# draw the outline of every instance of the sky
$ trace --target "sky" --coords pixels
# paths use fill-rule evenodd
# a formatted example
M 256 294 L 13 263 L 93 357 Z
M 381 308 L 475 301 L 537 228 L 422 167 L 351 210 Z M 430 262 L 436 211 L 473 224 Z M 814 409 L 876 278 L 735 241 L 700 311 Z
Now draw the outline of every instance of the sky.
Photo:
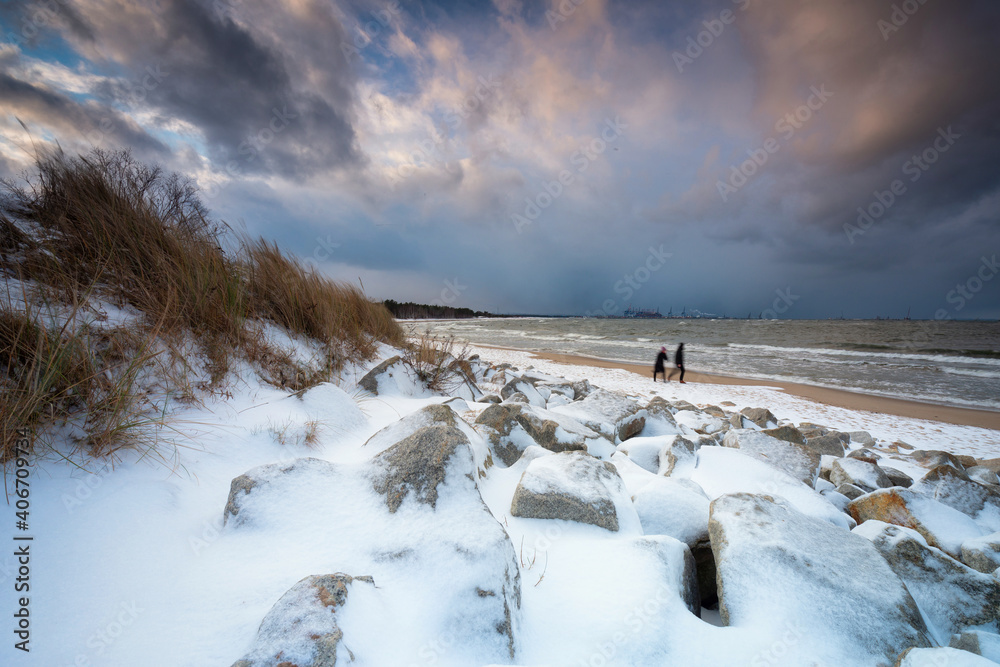
M 628 307 L 784 318 L 857 317 L 1000 318 L 1000 48 L 1000 6 L 993 0 L 721 0 L 706 2 L 595 0 L 424 2 L 414 0 L 44 0 L 0 5 L 0 175 L 17 176 L 30 168 L 35 152 L 58 145 L 71 155 L 101 148 L 129 148 L 137 158 L 192 177 L 213 214 L 236 228 L 271 239 L 329 277 L 362 284 L 371 298 L 460 306 L 505 313 L 616 315 Z

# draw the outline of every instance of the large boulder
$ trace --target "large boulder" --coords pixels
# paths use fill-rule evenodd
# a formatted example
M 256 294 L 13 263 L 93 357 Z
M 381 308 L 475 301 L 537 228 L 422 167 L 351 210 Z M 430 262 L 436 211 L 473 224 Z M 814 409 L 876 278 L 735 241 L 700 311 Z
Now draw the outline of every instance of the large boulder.
M 1000 486 L 1000 479 L 994 471 L 985 466 L 976 466 L 968 467 L 965 471 L 969 479 L 978 483 L 994 487 Z
M 365 619 L 390 617 L 403 626 L 422 627 L 435 634 L 447 631 L 451 640 L 441 657 L 452 664 L 509 663 L 515 656 L 521 604 L 520 571 L 510 538 L 483 502 L 476 483 L 474 448 L 465 433 L 454 427 L 438 424 L 421 429 L 376 456 L 370 463 L 337 464 L 312 458 L 254 468 L 234 481 L 226 511 L 227 525 L 222 537 L 233 531 L 274 533 L 274 558 L 303 558 L 305 562 L 335 562 L 341 570 L 370 573 L 379 584 L 378 597 L 360 596 L 357 611 Z M 404 664 L 421 650 L 422 636 L 368 632 L 345 639 L 351 650 L 369 664 Z M 431 590 L 435 599 L 418 603 Z M 353 618 L 355 599 L 347 607 Z
M 780 664 L 889 665 L 906 647 L 931 645 L 917 606 L 902 582 L 869 541 L 822 521 L 803 515 L 782 500 L 760 495 L 738 494 L 719 497 L 712 503 L 709 528 L 718 574 L 721 616 L 725 625 L 752 628 L 756 634 L 779 636 L 788 627 L 809 628 L 796 641 L 789 644 Z
M 468 437 L 459 429 L 444 425 L 432 425 L 421 429 L 374 457 L 372 462 L 376 472 L 373 477 L 373 489 L 384 497 L 389 511 L 395 513 L 407 498 L 411 497 L 414 501 L 436 507 L 439 486 L 443 484 L 448 473 L 450 460 L 457 454 L 461 457 L 469 456 L 471 463 L 471 449 Z
M 836 460 L 832 463 L 830 481 L 837 486 L 849 484 L 869 492 L 882 488 L 892 487 L 891 481 L 878 465 L 849 457 L 845 457 Z
M 805 445 L 807 441 L 805 437 L 800 430 L 791 425 L 785 425 L 773 428 L 764 429 L 763 433 L 778 439 L 801 445 Z
M 623 395 L 599 389 L 589 393 L 586 397 L 571 404 L 557 407 L 553 410 L 568 415 L 579 421 L 589 428 L 601 434 L 613 443 L 623 441 L 639 434 L 644 428 L 647 413 L 637 402 Z
M 1000 531 L 982 537 L 967 539 L 961 546 L 961 561 L 968 566 L 982 573 L 991 574 L 996 572 L 1000 566 Z
M 579 452 L 566 452 L 534 458 L 527 466 L 515 490 L 511 505 L 511 514 L 520 518 L 559 519 L 594 525 L 615 532 L 619 530 L 619 508 L 631 508 L 631 503 L 622 480 L 613 464 Z
M 358 586 L 374 587 L 374 580 L 369 576 L 352 577 L 342 573 L 308 576 L 298 582 L 277 601 L 262 621 L 251 649 L 243 658 L 235 663 L 232 667 L 278 667 L 290 665 L 301 667 L 335 667 L 339 655 L 342 662 L 353 661 L 354 657 L 343 642 L 344 634 L 337 622 L 340 611 L 348 601 L 349 592 Z
M 726 433 L 722 443 L 726 447 L 736 449 L 747 455 L 762 461 L 782 471 L 812 487 L 819 473 L 821 460 L 821 456 L 806 446 L 775 438 L 760 431 L 744 429 L 733 429 Z
M 939 548 L 955 558 L 960 557 L 962 543 L 969 539 L 982 536 L 984 531 L 968 516 L 931 498 L 900 487 L 892 487 L 875 491 L 852 501 L 848 510 L 858 523 L 874 520 L 914 529 L 931 545 Z
M 489 442 L 491 450 L 504 465 L 511 466 L 518 460 L 528 446 L 536 445 L 553 452 L 572 451 L 588 451 L 588 445 L 595 443 L 601 436 L 567 415 L 522 404 L 508 403 L 490 406 L 479 415 L 476 424 Z
M 975 571 L 950 557 L 940 550 L 928 545 L 922 536 L 914 530 L 870 520 L 854 529 L 854 533 L 869 539 L 899 578 L 903 581 L 916 602 L 931 633 L 939 644 L 947 644 L 951 635 L 969 627 L 977 627 L 997 631 L 1000 618 L 1000 581 L 988 575 Z
M 411 366 L 407 364 L 398 356 L 394 356 L 380 363 L 367 373 L 358 383 L 359 387 L 374 395 L 399 394 L 411 396 L 427 395 L 428 391 Z
M 837 458 L 844 457 L 846 452 L 844 444 L 839 435 L 831 434 L 826 434 L 810 438 L 806 440 L 806 446 L 821 455 L 833 456 Z
M 433 404 L 409 414 L 398 420 L 393 422 L 370 437 L 363 446 L 369 450 L 372 456 L 379 453 L 408 437 L 423 428 L 435 425 L 442 425 L 461 428 L 465 424 L 450 406 L 443 404 Z
M 932 498 L 975 519 L 991 531 L 1000 530 L 1000 494 L 991 487 L 972 481 L 965 472 L 957 469 L 950 465 L 942 464 L 933 468 L 909 488 L 910 490 Z
M 741 414 L 761 428 L 769 428 L 771 424 L 777 425 L 777 418 L 767 408 L 750 408 L 748 407 L 741 410 Z

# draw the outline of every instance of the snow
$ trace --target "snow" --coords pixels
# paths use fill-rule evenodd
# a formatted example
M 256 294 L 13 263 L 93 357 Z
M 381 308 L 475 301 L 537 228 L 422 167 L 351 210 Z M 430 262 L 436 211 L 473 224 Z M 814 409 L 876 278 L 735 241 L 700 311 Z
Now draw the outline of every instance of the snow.
M 708 540 L 709 500 L 702 489 L 694 482 L 684 479 L 657 477 L 635 494 L 633 501 L 645 535 L 668 535 L 693 547 L 699 542 Z
M 985 658 L 965 651 L 947 647 L 939 647 L 935 648 L 921 648 L 911 650 L 899 664 L 900 667 L 994 667 L 997 663 Z
M 699 485 L 712 500 L 727 494 L 742 493 L 762 494 L 785 499 L 798 511 L 808 516 L 824 520 L 846 529 L 853 528 L 854 521 L 820 494 L 800 481 L 769 465 L 730 448 L 716 447 L 702 447 L 698 453 L 698 462 L 689 479 Z
M 801 654 L 814 627 L 795 620 L 742 627 L 719 627 L 690 613 L 677 590 L 685 539 L 704 521 L 704 500 L 683 480 L 659 478 L 604 441 L 590 452 L 613 462 L 624 483 L 615 496 L 622 528 L 618 533 L 569 521 L 516 518 L 509 513 L 514 489 L 530 464 L 544 470 L 554 455 L 528 442 L 518 463 L 481 470 L 482 438 L 472 442 L 473 461 L 451 472 L 434 513 L 407 502 L 392 516 L 366 476 L 368 462 L 398 434 L 364 446 L 374 434 L 445 398 L 424 390 L 405 372 L 384 377 L 374 398 L 356 387 L 364 373 L 399 351 L 380 344 L 377 359 L 344 369 L 337 385 L 322 385 L 295 396 L 248 378 L 233 385 L 230 396 L 209 396 L 202 405 L 172 405 L 158 452 L 125 453 L 113 468 L 76 458 L 68 444 L 31 465 L 31 654 L 13 650 L 11 635 L 0 647 L 0 664 L 22 666 L 228 667 L 251 649 L 263 619 L 279 599 L 304 577 L 339 572 L 373 576 L 376 586 L 355 585 L 337 621 L 351 650 L 375 665 L 469 665 L 506 662 L 486 633 L 481 644 L 460 641 L 455 619 L 482 613 L 477 601 L 442 594 L 494 577 L 505 549 L 475 551 L 484 564 L 474 567 L 452 545 L 488 543 L 504 533 L 521 579 L 522 597 L 516 663 L 528 666 L 575 664 L 779 664 L 785 655 Z M 555 383 L 588 379 L 597 387 L 638 397 L 640 406 L 655 395 L 705 406 L 731 400 L 739 407 L 767 406 L 781 419 L 816 422 L 845 431 L 863 429 L 882 439 L 988 458 L 1000 456 L 1000 434 L 993 431 L 832 408 L 787 395 L 773 388 L 651 382 L 627 371 L 560 365 L 513 351 L 472 348 L 491 363 L 508 362 Z M 702 447 L 689 477 L 711 499 L 739 491 L 770 494 L 837 530 L 851 528 L 851 520 L 813 489 L 761 462 L 722 447 Z M 255 509 L 253 521 L 243 526 L 221 526 L 231 480 L 259 466 L 284 465 L 305 457 L 327 472 L 300 475 Z M 0 612 L 13 611 L 16 564 L 11 548 L 0 554 Z M 654 446 L 649 440 L 626 440 L 624 449 L 641 460 Z M 288 338 L 287 345 L 306 358 L 315 352 L 308 343 Z M 477 488 L 492 517 L 467 502 Z M 133 313 L 106 311 L 107 322 L 127 322 Z M 13 529 L 12 507 L 3 523 L 8 546 Z M 919 478 L 914 468 L 894 461 L 891 465 Z M 401 547 L 414 550 L 414 556 L 394 560 Z M 662 510 L 668 502 L 678 510 L 670 517 Z M 459 423 L 471 442 L 479 436 Z M 469 401 L 471 412 L 486 407 Z

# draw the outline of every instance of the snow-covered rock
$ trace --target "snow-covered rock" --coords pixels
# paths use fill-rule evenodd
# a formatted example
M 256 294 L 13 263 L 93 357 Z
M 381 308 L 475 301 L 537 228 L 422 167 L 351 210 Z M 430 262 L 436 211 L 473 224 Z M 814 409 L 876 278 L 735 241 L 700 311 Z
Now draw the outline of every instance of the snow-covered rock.
M 806 438 L 798 429 L 791 425 L 783 425 L 774 428 L 764 429 L 762 432 L 772 437 L 801 445 L 806 445 Z
M 656 474 L 660 470 L 661 453 L 671 442 L 673 438 L 668 436 L 661 436 L 657 437 L 633 437 L 618 445 L 617 450 L 627 456 L 644 469 Z
M 741 414 L 761 428 L 770 428 L 772 425 L 777 426 L 777 418 L 766 408 L 747 408 L 742 409 Z
M 934 648 L 912 648 L 902 653 L 893 667 L 994 667 L 997 663 L 968 652 L 949 647 L 936 647 Z
M 911 486 L 910 490 L 932 498 L 969 516 L 991 531 L 1000 530 L 1000 493 L 988 486 L 972 481 L 965 473 L 949 465 L 940 465 L 933 468 Z
M 881 488 L 887 488 L 893 485 L 888 477 L 877 464 L 870 463 L 849 457 L 845 457 L 834 461 L 831 467 L 830 481 L 837 485 L 849 484 L 868 492 Z
M 919 607 L 931 633 L 939 644 L 946 644 L 951 635 L 969 627 L 983 627 L 997 632 L 1000 618 L 1000 581 L 988 575 L 975 571 L 928 544 L 916 530 L 876 521 L 868 521 L 854 529 L 854 533 L 870 540 L 892 569 L 903 581 Z
M 891 486 L 898 486 L 908 488 L 912 486 L 914 480 L 909 475 L 893 467 L 885 465 L 879 465 L 879 466 L 888 478 Z
M 423 428 L 434 425 L 444 425 L 458 427 L 465 424 L 448 404 L 432 404 L 424 407 L 391 423 L 371 436 L 364 445 L 370 452 L 372 457 Z
M 666 476 L 688 477 L 697 464 L 697 453 L 700 448 L 700 444 L 679 436 L 673 436 L 661 451 L 657 473 Z
M 804 514 L 826 521 L 845 529 L 853 528 L 856 522 L 813 488 L 773 467 L 755 458 L 749 457 L 737 450 L 721 447 L 704 447 L 699 450 L 697 466 L 690 474 L 690 479 L 699 485 L 712 500 L 726 494 L 745 493 L 760 494 L 784 498 L 796 509 Z
M 991 534 L 967 540 L 961 544 L 961 561 L 970 567 L 980 572 L 991 574 L 997 571 L 1000 566 L 1000 531 Z
M 637 402 L 623 395 L 598 389 L 589 393 L 586 397 L 571 404 L 557 407 L 554 411 L 569 415 L 613 442 L 620 442 L 639 434 L 645 426 L 646 412 Z
M 580 452 L 563 452 L 533 459 L 527 466 L 515 490 L 511 505 L 511 514 L 519 517 L 545 519 L 558 519 L 595 525 L 614 532 L 620 530 L 619 512 L 623 510 L 635 517 L 629 524 L 636 525 L 638 521 L 622 480 L 613 464 Z
M 865 431 L 850 431 L 845 434 L 849 437 L 851 442 L 866 447 L 875 446 L 875 440 L 869 432 Z
M 682 410 L 677 412 L 674 416 L 676 423 L 698 433 L 703 433 L 707 434 L 716 433 L 728 429 L 729 425 L 721 418 L 707 413 L 700 410 Z
M 310 418 L 324 422 L 339 432 L 343 432 L 363 428 L 367 423 L 367 418 L 358 406 L 354 399 L 339 387 L 331 383 L 321 383 L 294 395 Z
M 965 469 L 969 479 L 978 483 L 994 487 L 1000 486 L 1000 479 L 994 471 L 987 467 L 983 466 L 975 466 Z
M 716 499 L 711 505 L 710 534 L 718 572 L 721 617 L 726 626 L 751 627 L 759 633 L 778 634 L 786 627 L 804 628 L 795 642 L 790 644 L 780 664 L 890 665 L 903 649 L 913 646 L 931 646 L 916 604 L 901 581 L 869 541 L 820 520 L 805 516 L 780 499 L 750 494 L 734 494 Z
M 776 438 L 759 431 L 743 429 L 733 429 L 726 433 L 722 443 L 726 447 L 736 449 L 747 455 L 762 461 L 786 473 L 812 487 L 819 473 L 821 460 L 820 455 L 805 446 Z
M 668 535 L 683 542 L 692 548 L 708 540 L 709 500 L 702 489 L 695 483 L 687 479 L 657 477 L 634 495 L 633 502 L 645 535 Z
M 358 386 L 374 395 L 430 396 L 430 394 L 411 366 L 407 364 L 398 356 L 394 356 L 377 365 L 358 381 Z
M 929 469 L 935 468 L 940 465 L 948 465 L 959 471 L 964 471 L 965 468 L 961 462 L 951 453 L 939 450 L 922 450 L 918 449 L 910 452 L 909 455 L 917 464 Z
M 598 434 L 574 419 L 564 414 L 527 405 L 506 403 L 490 406 L 480 414 L 476 421 L 477 426 L 489 442 L 491 449 L 499 460 L 506 466 L 513 465 L 528 446 L 536 445 L 553 452 L 570 451 L 587 451 L 589 446 L 597 446 L 599 441 L 605 443 L 604 439 Z
M 969 630 L 952 636 L 949 642 L 950 647 L 968 652 L 986 658 L 1000 664 L 1000 635 L 979 630 Z
M 302 667 L 334 667 L 338 661 L 351 662 L 356 658 L 347 646 L 351 641 L 343 642 L 344 634 L 337 622 L 340 610 L 345 606 L 352 591 L 359 586 L 375 587 L 371 576 L 352 577 L 342 573 L 333 574 L 308 576 L 298 582 L 277 601 L 262 621 L 252 648 L 243 658 L 234 663 L 232 667 L 280 667 L 284 665 L 296 665 Z
M 969 539 L 982 536 L 985 532 L 969 516 L 931 498 L 899 487 L 877 490 L 852 501 L 849 510 L 854 519 L 860 524 L 870 520 L 874 520 L 914 529 L 932 546 L 938 547 L 954 558 L 960 557 L 962 543 Z
M 838 435 L 831 433 L 810 438 L 806 440 L 806 446 L 821 455 L 827 455 L 839 458 L 843 457 L 846 453 L 844 443 Z
M 372 664 L 401 664 L 419 651 L 425 636 L 449 636 L 448 663 L 484 664 L 510 661 L 515 656 L 521 604 L 520 575 L 514 550 L 506 533 L 483 502 L 476 484 L 476 464 L 468 437 L 458 428 L 439 424 L 425 427 L 380 453 L 370 463 L 335 464 L 313 458 L 256 467 L 232 481 L 223 537 L 234 541 L 247 534 L 274 534 L 281 547 L 290 546 L 293 554 L 323 551 L 325 559 L 357 572 L 362 566 L 379 584 L 379 598 L 358 609 L 368 629 L 353 638 L 337 617 L 355 654 L 369 656 Z M 418 632 L 407 632 L 402 639 L 385 634 L 395 625 L 422 629 Z M 391 624 L 371 618 L 392 618 Z
M 518 393 L 523 394 L 528 403 L 536 407 L 544 408 L 546 405 L 546 401 L 530 382 L 521 378 L 514 378 L 507 383 L 501 390 L 501 397 L 505 400 L 511 400 L 514 395 Z

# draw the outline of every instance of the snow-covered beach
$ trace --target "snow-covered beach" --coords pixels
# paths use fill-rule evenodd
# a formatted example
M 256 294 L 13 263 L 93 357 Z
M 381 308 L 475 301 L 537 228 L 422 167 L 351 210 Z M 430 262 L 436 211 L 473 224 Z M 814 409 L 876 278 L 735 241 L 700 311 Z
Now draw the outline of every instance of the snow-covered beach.
M 376 359 L 346 369 L 339 381 L 292 394 L 246 377 L 223 396 L 174 411 L 159 450 L 171 463 L 127 451 L 114 467 L 48 457 L 31 463 L 31 653 L 16 651 L 10 638 L 2 650 L 5 665 L 324 665 L 337 663 L 367 665 L 891 665 L 905 649 L 977 641 L 980 653 L 998 659 L 997 577 L 967 567 L 997 558 L 1000 505 L 996 474 L 1000 437 L 997 431 L 832 408 L 763 387 L 653 382 L 624 370 L 559 364 L 516 351 L 479 348 L 462 381 L 445 392 L 427 390 L 385 344 Z M 902 664 L 993 664 L 965 650 L 921 648 Z M 0 557 L 5 609 L 15 608 L 16 557 Z M 927 568 L 899 565 L 892 550 L 901 544 L 926 552 Z M 723 607 L 713 609 L 704 560 L 714 552 Z M 882 512 L 860 502 L 896 493 L 907 513 Z M 805 439 L 843 448 L 839 456 L 810 454 Z M 859 510 L 869 519 L 854 528 Z

